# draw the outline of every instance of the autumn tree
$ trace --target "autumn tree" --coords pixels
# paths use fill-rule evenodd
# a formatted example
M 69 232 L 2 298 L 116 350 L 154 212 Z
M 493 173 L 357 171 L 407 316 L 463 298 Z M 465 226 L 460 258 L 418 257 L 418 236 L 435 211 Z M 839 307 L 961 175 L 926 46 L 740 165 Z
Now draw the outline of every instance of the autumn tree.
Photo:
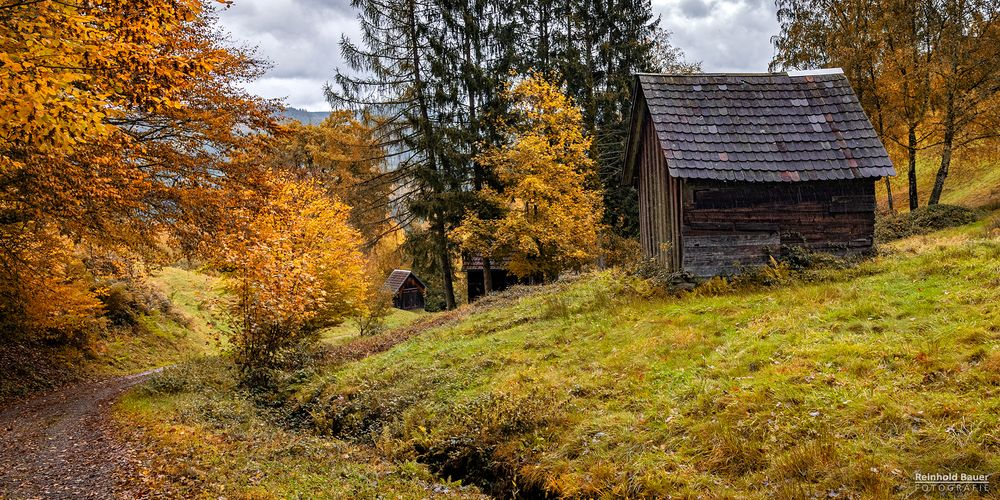
M 441 77 L 446 66 L 442 61 L 440 41 L 447 39 L 440 8 L 434 0 L 355 0 L 352 4 L 359 12 L 363 36 L 363 45 L 344 38 L 340 48 L 353 73 L 338 70 L 334 84 L 326 88 L 328 100 L 336 107 L 347 107 L 373 118 L 375 134 L 384 146 L 406 192 L 404 222 L 426 223 L 425 238 L 409 238 L 410 243 L 427 242 L 414 252 L 431 256 L 441 281 L 447 308 L 456 307 L 453 280 L 453 252 L 447 237 L 448 230 L 461 215 L 463 204 L 461 197 L 468 178 L 467 165 L 462 164 L 449 146 L 449 127 L 454 121 L 454 111 L 461 101 L 448 98 L 447 81 Z
M 252 57 L 243 51 L 226 47 L 207 6 L 199 0 L 181 0 L 61 2 L 44 0 L 0 5 L 0 222 L 0 288 L 2 292 L 0 323 L 23 332 L 49 328 L 32 322 L 35 317 L 63 318 L 93 314 L 96 291 L 75 263 L 81 250 L 115 253 L 134 260 L 154 258 L 165 235 L 200 237 L 217 190 L 246 176 L 228 159 L 253 139 L 255 132 L 271 130 L 271 104 L 246 95 L 240 84 L 260 73 Z M 57 284 L 64 288 L 72 284 L 79 301 L 39 301 L 34 298 L 56 294 Z
M 929 29 L 936 34 L 931 47 L 935 58 L 931 66 L 931 84 L 934 90 L 931 104 L 935 112 L 941 148 L 941 158 L 928 204 L 933 205 L 939 203 L 955 150 L 985 139 L 996 138 L 1000 133 L 995 125 L 1000 112 L 1000 65 L 988 61 L 1000 61 L 1000 4 L 991 0 L 934 0 L 929 2 Z
M 328 93 L 333 107 L 351 106 L 371 119 L 377 136 L 385 144 L 390 167 L 399 174 L 401 208 L 394 217 L 409 230 L 407 249 L 424 276 L 439 283 L 448 308 L 455 305 L 452 277 L 456 247 L 447 237 L 471 208 L 482 218 L 494 218 L 494 207 L 478 194 L 485 189 L 497 190 L 499 179 L 490 166 L 480 162 L 481 145 L 501 142 L 504 132 L 498 125 L 510 109 L 501 89 L 511 75 L 526 75 L 530 70 L 551 71 L 572 99 L 581 106 L 585 132 L 596 140 L 589 154 L 597 161 L 597 178 L 609 210 L 606 218 L 621 233 L 638 233 L 634 191 L 620 183 L 621 154 L 627 134 L 626 124 L 634 73 L 685 67 L 653 14 L 649 0 L 560 0 L 496 2 L 481 0 L 458 2 L 438 0 L 353 0 L 363 32 L 359 40 L 344 39 L 340 48 L 351 71 L 339 70 Z
M 509 97 L 514 104 L 513 114 L 505 127 L 507 142 L 491 146 L 478 159 L 494 170 L 500 181 L 500 189 L 485 188 L 481 195 L 504 209 L 498 218 L 486 219 L 471 211 L 453 235 L 464 249 L 490 258 L 507 260 L 509 269 L 518 276 L 554 279 L 561 271 L 579 268 L 595 260 L 603 209 L 600 192 L 588 187 L 595 184 L 595 162 L 589 155 L 591 140 L 584 135 L 582 112 L 555 84 L 538 74 L 532 75 L 509 88 Z
M 271 192 L 257 207 L 236 209 L 230 218 L 231 226 L 217 241 L 216 264 L 227 272 L 228 290 L 234 298 L 232 309 L 237 322 L 232 337 L 237 360 L 245 375 L 256 376 L 281 365 L 284 355 L 297 345 L 314 340 L 319 329 L 338 324 L 361 307 L 366 286 L 360 234 L 349 225 L 349 207 L 328 195 L 315 181 L 298 181 L 284 178 L 276 172 Z M 244 205 L 235 199 L 234 206 Z
M 771 38 L 776 50 L 769 69 L 808 69 L 835 66 L 842 68 L 854 88 L 863 107 L 867 112 L 879 136 L 887 142 L 891 130 L 895 130 L 900 119 L 899 108 L 889 105 L 891 87 L 887 85 L 891 70 L 886 61 L 890 56 L 884 29 L 886 20 L 883 3 L 878 1 L 856 0 L 825 0 L 817 1 L 777 0 L 777 16 L 781 28 L 779 35 Z M 889 177 L 884 179 L 890 212 L 894 210 L 894 201 Z
M 398 174 L 384 171 L 385 155 L 372 129 L 356 119 L 351 111 L 335 111 L 319 125 L 307 125 L 296 122 L 287 123 L 284 132 L 277 136 L 272 160 L 274 168 L 284 170 L 301 179 L 313 179 L 331 196 L 341 200 L 351 207 L 350 224 L 361 231 L 367 243 L 374 246 L 376 241 L 394 229 L 389 218 L 390 195 L 395 191 Z
M 996 135 L 995 123 L 999 71 L 995 64 L 983 63 L 1000 57 L 1000 44 L 997 40 L 998 8 L 996 2 L 981 0 L 777 0 L 781 33 L 773 39 L 776 51 L 771 67 L 805 69 L 827 66 L 842 66 L 858 93 L 859 99 L 890 152 L 900 151 L 905 158 L 908 174 L 908 202 L 911 210 L 920 205 L 917 187 L 917 157 L 922 150 L 941 147 L 941 158 L 929 203 L 939 202 L 955 149 Z

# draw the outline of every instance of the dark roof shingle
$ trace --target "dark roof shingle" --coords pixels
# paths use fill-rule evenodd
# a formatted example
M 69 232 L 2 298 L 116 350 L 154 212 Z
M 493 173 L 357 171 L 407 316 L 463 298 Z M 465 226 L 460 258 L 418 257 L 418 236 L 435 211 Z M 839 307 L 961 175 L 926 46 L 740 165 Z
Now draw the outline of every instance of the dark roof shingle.
M 891 162 L 848 81 L 842 73 L 793 76 L 783 73 L 766 74 L 638 75 L 635 100 L 644 100 L 664 154 L 670 175 L 675 177 L 759 182 L 778 182 L 870 178 L 896 175 Z M 627 158 L 626 175 L 631 181 L 636 159 L 634 154 Z M 645 117 L 638 102 L 633 109 L 633 120 Z M 633 123 L 631 142 L 641 125 Z
M 406 270 L 401 270 L 397 269 L 390 274 L 383 285 L 383 290 L 394 294 L 399 291 L 399 290 L 406 281 L 408 277 L 412 275 L 419 284 L 425 288 L 426 286 L 412 271 Z
M 482 256 L 475 254 L 467 254 L 463 255 L 461 271 L 480 270 L 484 269 Z M 508 258 L 503 258 L 499 259 L 493 259 L 491 262 L 491 270 L 495 271 L 506 270 L 509 260 Z

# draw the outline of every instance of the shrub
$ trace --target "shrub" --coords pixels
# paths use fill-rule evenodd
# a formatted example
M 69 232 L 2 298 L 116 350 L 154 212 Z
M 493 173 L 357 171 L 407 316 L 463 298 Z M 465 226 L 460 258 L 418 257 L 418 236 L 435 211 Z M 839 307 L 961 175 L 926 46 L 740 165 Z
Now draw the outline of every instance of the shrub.
M 909 212 L 893 216 L 884 216 L 876 219 L 875 237 L 878 242 L 885 242 L 916 235 L 926 234 L 938 230 L 967 224 L 975 221 L 981 216 L 980 212 L 960 206 L 939 204 L 921 207 Z
M 217 265 L 232 270 L 226 284 L 233 297 L 232 311 L 236 319 L 236 330 L 231 336 L 237 363 L 243 371 L 245 381 L 251 385 L 268 377 L 270 372 L 285 363 L 286 354 L 291 354 L 302 344 L 317 340 L 319 329 L 338 324 L 360 308 L 366 286 L 362 256 L 359 250 L 360 234 L 348 225 L 349 208 L 337 200 L 328 198 L 314 182 L 299 182 L 277 178 L 273 191 L 261 210 L 236 211 L 233 215 L 233 226 L 227 234 L 222 235 Z
M 392 295 L 381 289 L 378 283 L 373 282 L 369 286 L 365 299 L 365 307 L 358 310 L 350 319 L 355 326 L 359 336 L 373 336 L 385 330 L 386 320 L 392 310 Z
M 93 289 L 94 280 L 72 241 L 60 234 L 54 225 L 33 224 L 0 224 L 0 239 L 4 247 L 0 252 L 0 338 L 5 341 L 14 336 L 41 339 L 47 342 L 86 345 L 91 336 L 105 327 L 104 310 Z
M 637 238 L 628 238 L 615 234 L 611 231 L 607 231 L 602 236 L 602 245 L 604 253 L 605 266 L 612 268 L 627 268 L 642 260 L 642 253 L 641 246 Z
M 110 284 L 104 286 L 98 298 L 104 306 L 107 319 L 114 325 L 135 325 L 140 316 L 158 311 L 168 315 L 173 319 L 177 319 L 179 323 L 184 324 L 190 319 L 185 319 L 181 313 L 175 312 L 172 303 L 162 292 L 146 282 L 132 279 L 113 280 Z
M 790 269 L 798 271 L 807 269 L 824 268 L 842 269 L 847 267 L 848 262 L 843 258 L 828 253 L 816 252 L 801 246 L 783 246 L 780 261 L 786 263 Z

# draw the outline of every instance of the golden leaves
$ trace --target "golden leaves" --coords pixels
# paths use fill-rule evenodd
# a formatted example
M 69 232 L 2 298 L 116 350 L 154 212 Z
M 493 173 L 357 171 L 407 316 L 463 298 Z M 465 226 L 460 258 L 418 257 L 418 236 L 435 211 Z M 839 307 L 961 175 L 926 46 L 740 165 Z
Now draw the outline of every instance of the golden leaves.
M 480 156 L 479 161 L 494 169 L 503 186 L 502 194 L 486 188 L 480 195 L 497 205 L 506 207 L 504 215 L 496 219 L 483 220 L 477 214 L 469 214 L 453 235 L 466 250 L 489 257 L 509 259 L 509 269 L 520 276 L 554 277 L 562 270 L 583 266 L 595 257 L 603 207 L 600 193 L 587 188 L 589 177 L 594 175 L 594 162 L 588 155 L 591 140 L 583 134 L 582 113 L 553 83 L 536 74 L 509 88 L 508 95 L 514 102 L 515 117 L 507 128 L 512 143 L 491 147 Z
M 265 337 L 267 345 L 280 347 L 294 343 L 318 328 L 338 323 L 349 314 L 361 309 L 366 287 L 363 257 L 359 249 L 361 235 L 348 224 L 349 206 L 329 197 L 314 181 L 295 181 L 275 175 L 271 195 L 262 206 L 244 208 L 234 212 L 216 254 L 221 268 L 230 269 L 229 289 L 235 298 L 234 311 L 242 326 L 233 339 L 241 348 L 252 349 Z M 275 352 L 255 352 L 251 355 L 260 362 Z
M 0 304 L 0 321 L 7 320 L 12 311 L 31 300 L 30 283 L 64 282 L 87 289 L 79 276 L 62 276 L 56 271 L 74 260 L 70 250 L 83 246 L 125 248 L 132 254 L 147 257 L 162 250 L 164 234 L 202 237 L 218 219 L 218 192 L 245 182 L 252 184 L 258 165 L 233 161 L 256 142 L 247 132 L 271 127 L 270 109 L 237 90 L 234 82 L 257 71 L 246 55 L 223 48 L 199 0 L 96 0 L 80 2 L 39 1 L 5 5 L 0 20 L 0 239 L 9 244 L 0 249 L 0 280 L 14 288 Z M 38 253 L 43 243 L 55 240 L 69 245 L 66 252 Z M 23 264 L 37 258 L 39 265 Z

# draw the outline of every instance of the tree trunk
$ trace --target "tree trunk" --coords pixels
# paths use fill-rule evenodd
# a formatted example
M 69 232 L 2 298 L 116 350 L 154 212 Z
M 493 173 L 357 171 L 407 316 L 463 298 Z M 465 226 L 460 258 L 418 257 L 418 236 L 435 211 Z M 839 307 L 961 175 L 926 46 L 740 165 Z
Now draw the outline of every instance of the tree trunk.
M 422 144 L 426 151 L 428 164 L 431 171 L 437 173 L 436 140 L 430 117 L 428 102 L 424 91 L 421 70 L 421 59 L 419 50 L 415 3 L 411 0 L 410 4 L 409 19 L 410 55 L 413 66 L 413 75 L 417 102 L 420 110 L 421 122 L 418 127 L 423 135 Z M 441 266 L 447 309 L 454 309 L 456 305 L 454 293 L 451 261 L 448 249 L 448 242 L 443 211 L 439 206 L 433 212 L 433 230 L 435 237 L 439 262 Z M 435 182 L 433 187 L 435 197 L 440 195 L 439 183 Z M 436 199 L 435 203 L 440 203 L 440 199 Z
M 944 130 L 942 155 L 939 168 L 937 172 L 933 189 L 928 204 L 935 205 L 939 203 L 943 189 L 949 170 L 952 157 L 954 137 L 955 133 L 955 118 L 954 91 L 948 90 L 946 97 L 946 105 L 944 121 Z
M 442 271 L 444 288 L 446 303 L 446 307 L 449 311 L 457 306 L 454 291 L 452 263 L 448 249 L 448 241 L 443 218 L 443 213 L 439 210 L 435 217 L 434 224 L 434 229 L 437 246 L 438 258 Z
M 892 191 L 890 179 L 889 177 L 884 177 L 884 181 L 886 189 L 887 195 L 887 201 L 888 209 L 890 214 L 895 214 L 896 212 L 894 205 L 893 193 Z
M 491 261 L 488 257 L 483 257 L 482 263 L 483 261 L 484 285 L 484 295 L 489 295 L 494 289 L 492 281 L 492 274 Z
M 941 161 L 939 168 L 936 175 L 935 182 L 928 204 L 935 205 L 939 203 L 945 181 L 948 174 L 952 155 L 952 145 L 951 140 L 946 139 L 943 149 Z
M 542 2 L 538 5 L 539 25 L 538 55 L 537 59 L 540 67 L 536 68 L 545 73 L 550 70 L 549 63 L 550 42 L 549 35 L 549 6 L 548 2 Z
M 916 125 L 910 124 L 908 128 L 908 143 L 907 145 L 908 159 L 909 209 L 912 211 L 918 208 L 919 204 L 917 188 L 916 169 L 917 140 L 916 135 Z

